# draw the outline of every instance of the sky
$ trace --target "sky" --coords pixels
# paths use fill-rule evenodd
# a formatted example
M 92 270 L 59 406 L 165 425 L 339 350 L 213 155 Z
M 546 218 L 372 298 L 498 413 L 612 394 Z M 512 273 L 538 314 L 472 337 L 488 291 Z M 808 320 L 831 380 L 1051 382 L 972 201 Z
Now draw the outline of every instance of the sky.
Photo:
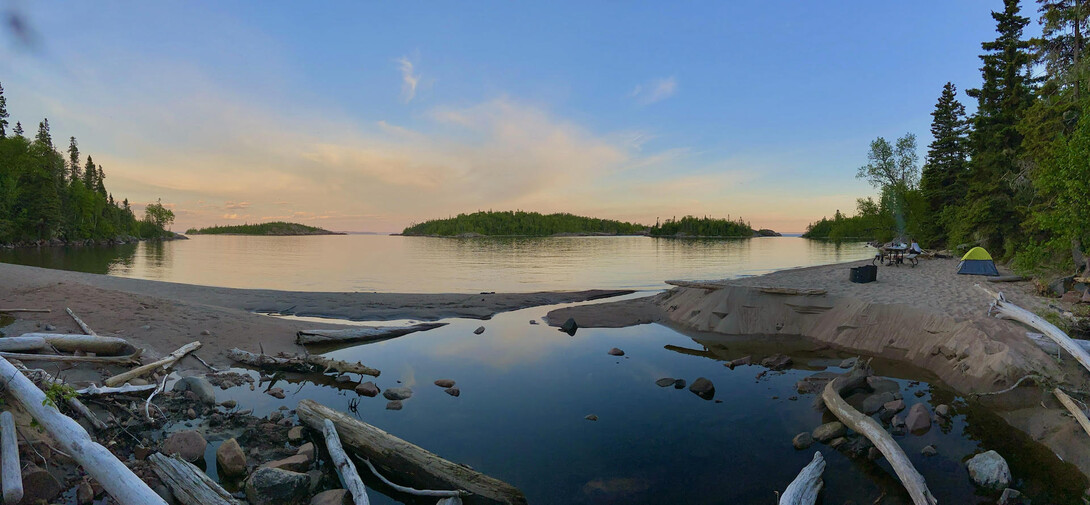
M 66 148 L 70 136 L 105 169 L 108 190 L 140 206 L 159 199 L 176 213 L 175 228 L 286 219 L 340 231 L 395 232 L 414 222 L 483 209 L 564 212 L 645 223 L 686 215 L 744 218 L 755 226 L 800 233 L 808 223 L 839 210 L 852 213 L 856 198 L 875 193 L 857 174 L 873 138 L 916 134 L 922 160 L 929 142 L 930 115 L 944 83 L 952 80 L 960 91 L 980 85 L 980 42 L 996 37 L 990 11 L 1003 8 L 1000 0 L 885 2 L 861 1 L 595 2 L 39 2 L 0 0 L 0 9 L 18 13 L 28 30 L 0 32 L 0 78 L 12 118 L 30 132 L 47 116 L 56 144 Z M 1037 19 L 1031 3 L 1022 13 Z

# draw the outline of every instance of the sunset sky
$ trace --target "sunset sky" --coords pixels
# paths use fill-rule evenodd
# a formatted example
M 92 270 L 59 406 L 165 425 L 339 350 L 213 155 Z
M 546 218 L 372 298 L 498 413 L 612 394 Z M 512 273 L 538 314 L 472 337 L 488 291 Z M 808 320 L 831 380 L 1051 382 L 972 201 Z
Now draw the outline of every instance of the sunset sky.
M 428 2 L 408 6 L 403 2 L 6 2 L 30 27 L 21 37 L 7 27 L 0 45 L 0 77 L 12 117 L 30 133 L 48 116 L 56 144 L 66 149 L 69 135 L 106 170 L 106 185 L 116 198 L 141 203 L 161 198 L 178 215 L 174 228 L 285 219 L 345 231 L 398 231 L 411 222 L 479 210 L 561 211 L 647 223 L 682 214 L 743 217 L 754 225 L 791 233 L 838 209 L 851 213 L 856 197 L 874 192 L 855 176 L 872 138 L 917 134 L 923 160 L 933 106 L 945 81 L 953 81 L 961 91 L 979 85 L 979 42 L 995 38 L 990 13 L 1001 1 L 917 2 Z

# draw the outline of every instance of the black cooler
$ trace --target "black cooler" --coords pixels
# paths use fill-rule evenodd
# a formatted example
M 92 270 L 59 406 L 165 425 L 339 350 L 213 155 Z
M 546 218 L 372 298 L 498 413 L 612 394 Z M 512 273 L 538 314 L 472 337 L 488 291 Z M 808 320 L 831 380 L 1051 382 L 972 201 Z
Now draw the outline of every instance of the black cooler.
M 864 265 L 866 266 L 852 267 L 850 270 L 850 281 L 854 283 L 868 283 L 876 280 L 877 270 L 877 265 Z

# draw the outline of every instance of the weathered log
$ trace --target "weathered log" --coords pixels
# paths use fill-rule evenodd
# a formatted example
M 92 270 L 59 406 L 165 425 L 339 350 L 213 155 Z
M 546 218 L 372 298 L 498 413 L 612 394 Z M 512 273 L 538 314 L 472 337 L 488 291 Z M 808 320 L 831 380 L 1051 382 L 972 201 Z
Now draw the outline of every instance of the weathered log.
M 17 308 L 0 308 L 0 313 L 12 313 L 16 312 L 37 313 L 50 313 L 52 309 L 39 309 Z
M 323 431 L 326 444 L 331 459 L 346 488 L 352 496 L 354 505 L 369 505 L 369 501 L 365 487 L 355 466 L 344 450 L 333 422 L 328 419 L 323 419 Z
M 100 387 L 93 384 L 86 388 L 75 391 L 77 394 L 91 396 L 112 394 L 141 393 L 148 392 L 156 389 L 157 385 L 150 384 L 144 385 L 135 385 L 127 384 L 117 387 L 110 387 L 108 386 Z
M 410 326 L 362 326 L 345 329 L 324 329 L 302 330 L 297 333 L 296 344 L 326 344 L 350 342 L 368 342 L 388 339 L 420 331 L 425 331 L 444 326 L 449 323 L 422 323 Z
M 43 391 L 36 386 L 6 359 L 0 359 L 0 380 L 6 384 L 6 390 L 10 397 L 19 402 L 23 407 L 59 445 L 61 449 L 71 456 L 121 505 L 165 505 L 165 501 L 108 450 L 94 441 L 88 433 L 75 421 L 59 412 L 48 401 Z
M 985 281 L 992 283 L 1015 282 L 1019 282 L 1027 280 L 1027 278 L 1023 276 L 1019 275 L 1008 275 L 1004 276 L 988 277 Z
M 0 480 L 2 484 L 4 505 L 14 505 L 20 502 L 23 496 L 23 490 L 17 438 L 13 416 L 9 411 L 0 412 L 0 463 Z
M 142 349 L 136 349 L 132 354 L 120 356 L 75 356 L 51 354 L 38 354 L 11 352 L 0 352 L 0 357 L 11 359 L 16 359 L 26 361 L 44 361 L 67 362 L 111 363 L 116 364 L 125 364 L 138 363 L 139 356 L 143 353 Z
M 802 469 L 798 475 L 784 491 L 779 500 L 779 505 L 813 505 L 816 501 L 823 484 L 822 476 L 826 463 L 820 452 L 815 452 L 812 461 Z
M 0 351 L 15 352 L 49 351 L 53 349 L 66 352 L 82 351 L 104 355 L 115 355 L 123 353 L 131 353 L 135 348 L 122 338 L 72 334 L 40 333 L 26 333 L 20 336 L 0 338 Z
M 978 285 L 982 289 L 995 297 L 988 313 L 999 318 L 1017 321 L 1036 329 L 1052 340 L 1063 349 L 1073 356 L 1083 367 L 1090 371 L 1090 353 L 1072 340 L 1061 330 L 1041 317 L 1006 300 L 1002 293 L 994 293 Z
M 176 456 L 167 456 L 161 453 L 154 453 L 147 457 L 153 470 L 170 489 L 174 497 L 184 505 L 239 505 L 239 501 L 235 500 L 231 495 L 196 466 Z
M 168 369 L 177 361 L 183 357 L 188 353 L 199 348 L 202 344 L 198 341 L 194 341 L 181 347 L 162 359 L 146 365 L 141 366 L 126 372 L 116 375 L 105 380 L 103 385 L 110 386 L 118 386 L 128 381 L 159 369 Z
M 455 497 L 466 496 L 470 493 L 459 490 L 422 490 L 404 486 L 394 483 L 381 474 L 368 459 L 364 459 L 363 461 L 375 477 L 388 486 L 397 491 L 403 493 L 418 496 L 443 497 Z
M 857 383 L 858 377 L 869 374 L 869 369 L 858 361 L 848 375 L 839 377 L 827 384 L 822 394 L 825 405 L 844 425 L 869 439 L 885 457 L 910 495 L 915 505 L 937 505 L 937 500 L 930 492 L 923 477 L 914 467 L 904 452 L 888 432 L 872 418 L 861 413 L 846 402 L 839 393 L 846 384 Z
M 1090 419 L 1088 419 L 1086 415 L 1070 397 L 1059 388 L 1057 387 L 1052 391 L 1057 398 L 1072 415 L 1088 435 L 1090 435 Z
M 388 475 L 417 488 L 432 489 L 461 489 L 473 494 L 472 503 L 527 504 L 526 498 L 520 490 L 511 485 L 473 470 L 468 467 L 451 462 L 373 426 L 311 400 L 301 400 L 296 409 L 300 420 L 315 430 L 323 429 L 325 419 L 332 420 L 344 445 L 362 457 L 368 459 Z
M 268 368 L 286 371 L 304 373 L 322 373 L 331 370 L 341 373 L 355 373 L 377 377 L 380 375 L 381 371 L 366 366 L 361 363 L 352 363 L 345 361 L 331 359 L 318 355 L 293 355 L 281 353 L 275 357 L 263 354 L 255 354 L 235 348 L 229 351 L 228 357 L 234 361 L 258 368 Z
M 71 409 L 90 422 L 94 429 L 99 431 L 105 430 L 108 426 L 90 411 L 91 410 L 76 397 L 65 399 L 65 402 Z M 31 376 L 32 375 L 37 376 L 37 380 L 32 379 L 32 381 L 41 383 L 40 387 L 46 389 L 53 384 L 65 384 L 60 380 L 55 378 L 44 370 L 38 369 L 33 370 L 25 368 L 21 364 L 16 367 L 25 375 Z
M 1058 353 L 1061 349 L 1059 345 L 1053 340 L 1040 333 L 1027 332 L 1026 336 L 1035 342 L 1043 351 L 1051 354 Z M 1072 339 L 1074 343 L 1085 351 L 1090 352 L 1090 340 Z
M 66 307 L 65 310 L 72 318 L 86 335 L 97 336 L 97 334 L 69 308 Z

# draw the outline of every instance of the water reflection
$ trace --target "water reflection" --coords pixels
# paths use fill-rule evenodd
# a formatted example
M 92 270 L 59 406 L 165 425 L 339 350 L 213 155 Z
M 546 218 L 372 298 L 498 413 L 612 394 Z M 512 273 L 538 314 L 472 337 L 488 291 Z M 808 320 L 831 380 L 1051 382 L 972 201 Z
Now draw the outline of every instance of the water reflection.
M 137 249 L 145 244 L 121 244 L 123 245 L 85 247 L 78 246 L 6 249 L 0 247 L 0 262 L 28 265 L 54 269 L 71 270 L 101 274 L 107 274 L 114 270 L 132 268 Z

